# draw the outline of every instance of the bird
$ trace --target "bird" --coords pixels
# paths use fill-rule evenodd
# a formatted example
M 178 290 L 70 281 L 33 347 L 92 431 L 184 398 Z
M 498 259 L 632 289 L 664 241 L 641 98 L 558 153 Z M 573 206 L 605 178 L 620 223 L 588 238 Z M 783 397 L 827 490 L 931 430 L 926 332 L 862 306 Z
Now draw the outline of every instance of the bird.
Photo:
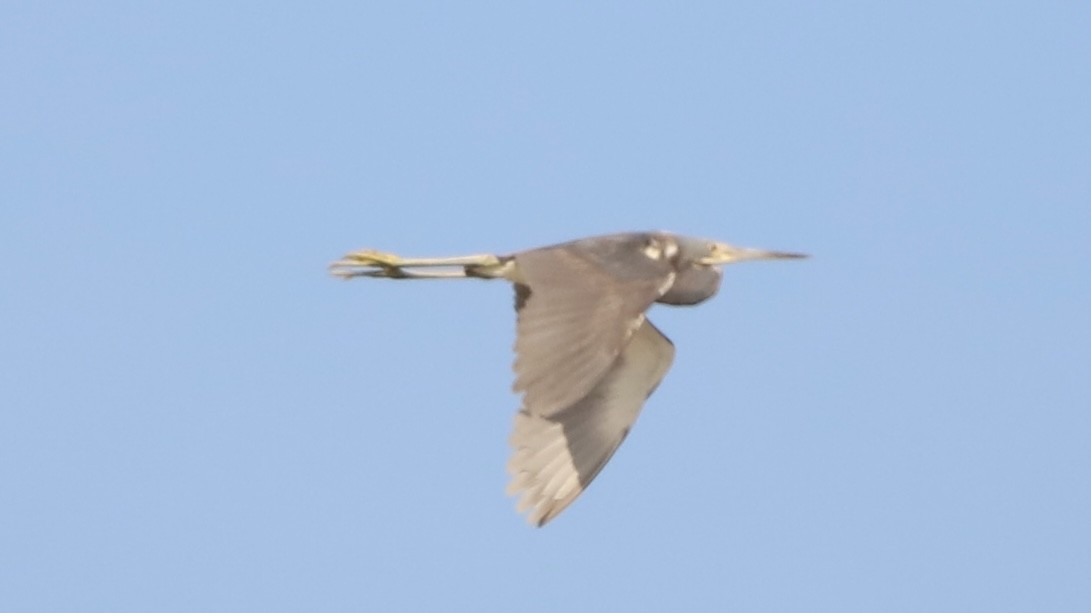
M 522 397 L 509 440 L 512 451 L 506 470 L 510 476 L 507 494 L 518 498 L 517 509 L 531 525 L 541 527 L 559 515 L 589 486 L 629 433 L 645 403 L 670 368 L 675 354 L 674 344 L 647 319 L 645 312 L 655 303 L 684 307 L 699 304 L 717 294 L 722 278 L 721 266 L 742 261 L 805 258 L 806 254 L 738 247 L 726 243 L 658 231 L 622 233 L 584 238 L 504 255 L 486 254 L 432 258 L 406 258 L 372 249 L 350 252 L 330 265 L 330 274 L 345 279 L 365 277 L 405 280 L 428 279 L 504 279 L 515 285 L 516 330 L 513 391 Z

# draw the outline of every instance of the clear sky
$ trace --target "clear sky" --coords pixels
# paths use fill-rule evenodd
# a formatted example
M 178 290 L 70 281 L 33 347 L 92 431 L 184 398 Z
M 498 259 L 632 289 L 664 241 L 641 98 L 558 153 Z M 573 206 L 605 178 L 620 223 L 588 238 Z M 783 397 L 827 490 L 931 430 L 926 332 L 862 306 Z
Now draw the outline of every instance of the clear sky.
M 0 607 L 4 611 L 1047 611 L 1091 611 L 1091 7 L 1084 2 L 317 3 L 6 2 L 0 13 Z M 730 266 L 719 297 L 693 310 L 655 307 L 649 316 L 677 344 L 677 360 L 625 444 L 584 496 L 543 530 L 528 527 L 505 495 L 508 430 L 519 400 L 511 394 L 511 290 L 500 282 L 405 283 L 330 279 L 325 265 L 348 250 L 372 246 L 410 255 L 505 253 L 592 234 L 661 228 L 757 247 L 810 252 L 812 260 Z

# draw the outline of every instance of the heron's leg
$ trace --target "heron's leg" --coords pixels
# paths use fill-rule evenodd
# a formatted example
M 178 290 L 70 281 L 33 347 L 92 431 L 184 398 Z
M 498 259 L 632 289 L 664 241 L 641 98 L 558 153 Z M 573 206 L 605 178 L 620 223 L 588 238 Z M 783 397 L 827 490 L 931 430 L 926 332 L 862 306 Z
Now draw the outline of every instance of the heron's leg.
M 347 279 L 355 277 L 378 277 L 400 279 L 426 279 L 449 278 L 492 278 L 503 277 L 509 267 L 510 258 L 501 258 L 492 254 L 479 254 L 463 256 L 432 258 L 403 258 L 394 254 L 370 250 L 362 250 L 347 254 L 329 266 L 331 274 Z M 406 270 L 414 268 L 435 268 L 440 270 Z

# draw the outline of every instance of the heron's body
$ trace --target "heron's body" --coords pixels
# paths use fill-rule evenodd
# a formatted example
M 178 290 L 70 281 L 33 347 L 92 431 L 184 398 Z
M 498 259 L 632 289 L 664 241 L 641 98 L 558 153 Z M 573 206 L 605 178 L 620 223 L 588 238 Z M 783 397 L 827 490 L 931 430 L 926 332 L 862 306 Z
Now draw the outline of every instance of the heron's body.
M 627 435 L 644 403 L 671 366 L 675 347 L 643 314 L 654 303 L 693 306 L 716 294 L 722 277 L 718 265 L 742 260 L 804 257 L 797 254 L 753 250 L 660 232 L 593 237 L 502 256 L 488 254 L 448 258 L 409 259 L 373 251 L 352 252 L 333 265 L 333 273 L 346 278 L 364 276 L 406 279 L 465 278 L 504 278 L 516 287 L 517 330 L 514 390 L 523 396 L 510 441 L 514 450 L 508 468 L 512 478 L 508 493 L 521 494 L 519 511 L 529 511 L 528 520 L 541 526 L 566 508 L 591 482 Z

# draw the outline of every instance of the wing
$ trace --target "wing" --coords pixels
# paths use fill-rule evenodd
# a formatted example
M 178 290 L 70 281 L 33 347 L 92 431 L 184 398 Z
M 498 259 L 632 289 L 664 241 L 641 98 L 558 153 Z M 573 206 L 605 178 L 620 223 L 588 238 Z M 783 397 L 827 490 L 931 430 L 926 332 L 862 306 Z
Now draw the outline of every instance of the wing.
M 507 471 L 513 477 L 507 489 L 509 495 L 521 493 L 518 509 L 521 513 L 529 510 L 528 521 L 540 527 L 561 512 L 585 489 L 611 457 L 631 429 L 646 399 L 655 389 L 670 367 L 674 354 L 673 344 L 649 322 L 644 321 L 607 374 L 585 397 L 566 409 L 548 417 L 522 409 L 516 416 L 510 443 L 514 450 Z
M 654 251 L 648 252 L 649 241 L 658 240 L 652 235 L 618 235 L 585 240 L 519 253 L 515 257 L 523 290 L 516 286 L 518 315 L 514 391 L 524 393 L 523 405 L 531 414 L 548 417 L 580 400 L 599 382 L 643 320 L 645 310 L 670 287 L 675 276 L 673 268 Z

